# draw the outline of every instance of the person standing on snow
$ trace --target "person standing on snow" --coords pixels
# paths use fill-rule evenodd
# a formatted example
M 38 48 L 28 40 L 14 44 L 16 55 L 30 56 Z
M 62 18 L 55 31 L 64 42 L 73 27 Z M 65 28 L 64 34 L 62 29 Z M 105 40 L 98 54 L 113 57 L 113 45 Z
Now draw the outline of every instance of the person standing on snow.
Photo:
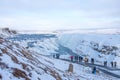
M 84 63 L 88 63 L 88 58 L 86 56 L 84 61 L 86 62 Z
M 94 74 L 96 74 L 96 67 L 94 65 L 92 72 Z
M 113 67 L 113 61 L 111 61 L 111 67 Z
M 79 56 L 76 56 L 76 61 L 78 61 Z
M 56 59 L 59 59 L 60 58 L 60 54 L 56 54 Z
M 107 61 L 104 61 L 104 66 L 107 66 Z
M 84 57 L 79 56 L 79 62 L 82 62 L 83 58 Z
M 114 63 L 114 67 L 116 68 L 117 64 L 116 60 Z
M 70 56 L 71 60 L 72 62 L 73 60 L 73 56 Z
M 94 64 L 94 58 L 91 58 L 91 63 Z

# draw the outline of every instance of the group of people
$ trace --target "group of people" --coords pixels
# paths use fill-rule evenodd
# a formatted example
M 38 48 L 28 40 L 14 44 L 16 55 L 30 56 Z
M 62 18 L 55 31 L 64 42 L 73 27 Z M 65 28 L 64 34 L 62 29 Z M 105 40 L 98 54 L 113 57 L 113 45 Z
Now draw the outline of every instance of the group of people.
M 116 69 L 117 64 L 117 63 L 118 62 L 114 61 L 115 62 L 111 61 L 111 67 L 115 67 Z M 107 61 L 104 61 L 104 66 L 107 66 Z
M 86 57 L 84 58 L 80 56 L 70 56 L 71 61 L 74 61 L 72 60 L 82 62 L 84 60 L 85 63 L 88 63 L 89 61 L 90 60 Z M 94 64 L 94 58 L 91 58 L 91 63 Z
M 115 61 L 116 62 L 111 61 L 111 67 L 116 67 L 117 66 L 117 62 Z
M 70 56 L 71 61 L 74 61 L 72 60 L 77 61 L 81 62 L 83 59 L 83 57 L 79 56 Z
M 107 66 L 107 61 L 104 61 L 104 66 Z
M 70 56 L 71 61 L 74 61 L 72 60 L 82 62 L 84 60 L 85 63 L 88 63 L 89 61 L 90 60 L 86 57 L 84 58 L 80 56 Z M 115 62 L 111 61 L 111 67 L 115 67 L 116 69 L 117 64 L 117 63 L 118 62 L 114 61 Z M 94 58 L 91 58 L 91 64 L 94 64 Z M 107 61 L 104 61 L 104 66 L 107 66 Z
M 84 58 L 80 56 L 70 56 L 71 61 L 74 61 L 72 60 L 81 62 L 84 61 L 86 63 L 90 62 L 88 61 L 90 60 L 86 57 Z M 92 69 L 92 73 L 95 74 L 96 74 L 96 67 L 93 67 Z M 91 63 L 94 64 L 94 58 L 91 58 Z
M 60 58 L 60 54 L 55 54 L 54 53 L 53 58 L 59 59 Z
M 86 57 L 84 58 L 80 56 L 73 56 L 71 55 L 70 57 L 71 61 L 75 61 L 79 62 L 77 61 L 81 62 L 84 61 L 86 63 L 90 62 L 88 61 L 90 60 Z M 117 62 L 115 61 L 113 62 L 112 60 L 110 64 L 112 65 L 110 66 L 116 68 L 117 64 Z M 55 54 L 54 53 L 53 58 L 59 59 L 60 55 L 61 54 Z M 91 64 L 94 64 L 94 58 L 91 58 Z M 104 61 L 104 66 L 107 66 L 107 61 Z

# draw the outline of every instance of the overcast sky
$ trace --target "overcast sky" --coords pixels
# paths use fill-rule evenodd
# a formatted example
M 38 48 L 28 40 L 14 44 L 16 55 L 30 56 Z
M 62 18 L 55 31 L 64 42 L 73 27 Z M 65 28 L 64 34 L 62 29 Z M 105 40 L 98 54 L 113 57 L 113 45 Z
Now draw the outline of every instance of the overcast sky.
M 0 0 L 0 27 L 9 27 L 13 29 L 23 30 L 47 30 L 66 29 L 73 29 L 90 28 L 111 28 L 109 27 L 115 28 L 119 28 L 120 26 L 120 0 Z

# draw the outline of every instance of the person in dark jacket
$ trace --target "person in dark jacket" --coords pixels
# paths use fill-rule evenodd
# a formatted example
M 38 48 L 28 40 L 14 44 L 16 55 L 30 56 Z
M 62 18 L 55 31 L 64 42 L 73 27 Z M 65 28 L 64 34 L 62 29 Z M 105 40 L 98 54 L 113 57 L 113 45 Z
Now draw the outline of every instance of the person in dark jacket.
M 113 67 L 113 61 L 111 61 L 111 67 Z
M 96 67 L 93 67 L 92 73 L 95 74 L 96 74 Z
M 104 61 L 104 66 L 107 66 L 107 61 Z
M 56 58 L 59 59 L 60 55 L 61 54 L 56 54 Z
M 78 61 L 78 56 L 75 56 L 75 61 Z
M 94 64 L 94 58 L 91 58 L 91 63 Z
M 83 58 L 84 57 L 79 56 L 79 62 L 82 62 Z
M 116 60 L 114 63 L 114 67 L 116 68 L 117 64 Z

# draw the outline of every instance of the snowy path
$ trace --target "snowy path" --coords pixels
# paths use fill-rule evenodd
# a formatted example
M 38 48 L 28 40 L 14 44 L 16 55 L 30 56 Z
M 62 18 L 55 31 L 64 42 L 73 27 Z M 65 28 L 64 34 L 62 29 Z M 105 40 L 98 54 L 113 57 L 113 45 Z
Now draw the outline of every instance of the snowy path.
M 120 71 L 120 69 L 116 68 L 112 68 L 107 66 L 96 64 L 95 63 L 94 66 L 96 66 L 101 67 L 108 70 L 115 71 Z M 87 64 L 92 65 L 93 65 L 93 64 L 89 63 Z
M 79 62 L 73 61 L 66 59 L 61 59 L 60 57 L 60 60 L 67 61 L 73 63 L 79 64 L 85 66 L 92 67 L 90 68 L 94 67 L 98 67 L 96 68 L 106 74 L 110 75 L 117 78 L 120 78 L 120 75 L 118 75 L 115 73 L 110 71 L 120 71 L 120 69 L 114 68 L 106 67 L 102 65 L 96 64 L 87 63 L 83 62 Z M 49 56 L 43 55 L 47 57 Z
M 115 77 L 120 78 L 120 75 L 118 75 L 114 73 L 108 71 L 100 68 L 98 66 L 97 70 L 98 69 L 103 72 L 107 74 Z
M 60 59 L 61 60 L 67 61 L 73 63 L 79 64 L 85 66 L 86 65 L 88 66 L 91 67 L 91 68 L 95 66 L 97 66 L 97 69 L 105 73 L 106 74 L 113 76 L 114 77 L 120 78 L 120 75 L 117 75 L 117 74 L 110 72 L 111 70 L 120 70 L 120 69 L 112 69 L 112 68 L 108 68 L 108 70 L 106 70 L 107 69 L 107 67 L 105 67 L 101 65 L 97 65 L 97 64 L 86 63 L 86 64 L 84 62 L 76 62 L 74 61 L 72 62 L 70 60 L 67 60 L 67 59 Z M 106 68 L 106 69 L 103 69 L 103 68 Z M 108 71 L 109 70 L 109 71 Z

